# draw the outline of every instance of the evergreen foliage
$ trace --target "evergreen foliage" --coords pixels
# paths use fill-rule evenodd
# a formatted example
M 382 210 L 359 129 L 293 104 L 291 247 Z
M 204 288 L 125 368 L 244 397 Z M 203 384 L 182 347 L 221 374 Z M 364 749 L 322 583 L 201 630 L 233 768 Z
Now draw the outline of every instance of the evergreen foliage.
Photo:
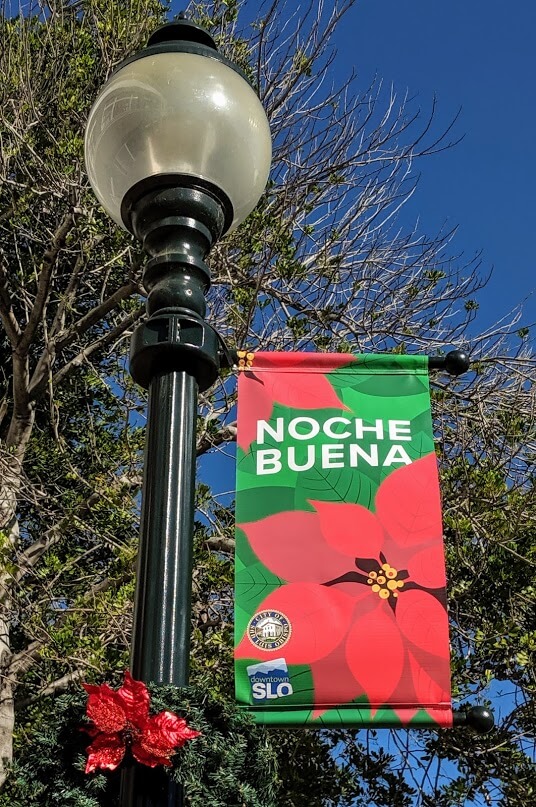
M 251 719 L 230 702 L 217 699 L 207 686 L 178 690 L 174 687 L 151 685 L 151 714 L 166 709 L 186 717 L 191 726 L 202 732 L 202 736 L 187 744 L 172 758 L 173 766 L 168 774 L 183 784 L 185 794 L 191 807 L 222 807 L 245 804 L 255 807 L 272 807 L 279 803 L 276 797 L 277 758 L 264 730 L 253 725 Z M 86 755 L 84 751 L 91 741 L 83 730 L 87 697 L 83 691 L 71 689 L 68 693 L 42 699 L 38 708 L 29 713 L 25 730 L 26 751 L 22 762 L 16 763 L 0 798 L 0 807 L 25 807 L 29 804 L 39 804 L 45 807 L 112 807 L 119 804 L 120 768 L 113 772 L 85 774 Z

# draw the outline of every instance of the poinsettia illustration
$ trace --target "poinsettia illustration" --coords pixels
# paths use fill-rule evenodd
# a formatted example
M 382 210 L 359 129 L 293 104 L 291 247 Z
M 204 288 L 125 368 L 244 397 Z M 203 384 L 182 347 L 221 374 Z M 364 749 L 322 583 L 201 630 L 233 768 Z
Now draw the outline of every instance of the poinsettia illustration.
M 149 715 L 150 695 L 144 683 L 136 680 L 126 670 L 123 685 L 116 692 L 107 684 L 98 685 L 82 684 L 88 693 L 87 714 L 93 723 L 86 731 L 95 739 L 87 749 L 88 759 L 85 772 L 90 773 L 98 769 L 113 770 L 119 766 L 128 748 L 137 761 L 150 767 L 171 765 L 170 757 L 189 740 L 200 736 L 200 732 L 191 729 L 185 720 L 167 710 L 153 716 Z
M 273 353 L 261 352 L 247 355 L 252 357 L 246 364 L 251 368 L 240 373 L 239 384 L 243 384 L 245 379 L 248 386 L 248 394 L 240 396 L 240 415 L 237 439 L 238 444 L 245 452 L 255 439 L 258 420 L 269 420 L 275 403 L 299 409 L 321 409 L 325 408 L 348 409 L 338 397 L 333 387 L 326 377 L 325 373 L 357 361 L 352 354 L 282 353 Z M 306 388 L 299 372 L 300 368 L 308 374 Z
M 431 454 L 393 472 L 382 482 L 375 497 L 375 513 L 358 504 L 311 501 L 313 511 L 279 513 L 241 526 L 260 561 L 287 584 L 271 592 L 258 607 L 257 611 L 278 611 L 285 615 L 293 629 L 286 644 L 277 651 L 290 664 L 308 664 L 312 668 L 317 714 L 330 707 L 349 702 L 364 694 L 373 710 L 390 703 L 406 723 L 421 708 L 444 706 L 444 725 L 451 721 L 448 626 L 445 602 L 445 576 L 442 540 L 442 527 L 435 455 Z M 273 651 L 253 647 L 246 634 L 237 646 L 236 657 L 269 660 Z

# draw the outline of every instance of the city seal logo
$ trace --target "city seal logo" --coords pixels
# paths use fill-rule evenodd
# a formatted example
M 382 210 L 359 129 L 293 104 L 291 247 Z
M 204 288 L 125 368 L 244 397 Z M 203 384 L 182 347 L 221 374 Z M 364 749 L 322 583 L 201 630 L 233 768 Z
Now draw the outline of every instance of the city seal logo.
M 283 613 L 273 610 L 268 610 L 257 613 L 253 616 L 248 625 L 247 634 L 249 639 L 255 647 L 267 651 L 276 651 L 287 643 L 290 637 L 292 629 L 289 620 Z

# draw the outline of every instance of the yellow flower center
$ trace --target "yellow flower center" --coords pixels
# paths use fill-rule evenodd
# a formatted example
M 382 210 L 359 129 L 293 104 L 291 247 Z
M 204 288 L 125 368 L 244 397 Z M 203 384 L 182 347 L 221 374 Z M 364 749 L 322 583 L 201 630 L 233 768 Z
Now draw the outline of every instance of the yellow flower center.
M 238 360 L 238 364 L 239 370 L 249 369 L 252 365 L 254 357 L 254 353 L 241 350 L 237 351 Z
M 398 570 L 391 566 L 387 563 L 383 563 L 379 573 L 372 571 L 368 573 L 367 583 L 372 586 L 372 591 L 377 594 L 381 599 L 386 600 L 391 596 L 396 599 L 399 594 L 399 589 L 402 589 L 405 581 L 397 579 L 398 574 Z

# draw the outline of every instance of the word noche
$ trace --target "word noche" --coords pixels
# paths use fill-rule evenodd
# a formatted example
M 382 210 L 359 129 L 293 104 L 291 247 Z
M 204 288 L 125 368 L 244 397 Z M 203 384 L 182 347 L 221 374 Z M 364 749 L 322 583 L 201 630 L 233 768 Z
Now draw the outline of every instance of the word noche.
M 333 417 L 321 422 L 311 417 L 300 416 L 287 422 L 282 418 L 277 418 L 273 424 L 263 420 L 257 421 L 257 447 L 269 442 L 270 448 L 258 448 L 256 452 L 256 471 L 258 475 L 275 474 L 283 470 L 284 465 L 293 472 L 307 471 L 314 466 L 325 468 L 357 467 L 361 463 L 386 467 L 398 464 L 408 464 L 412 461 L 402 443 L 412 440 L 410 420 L 377 420 L 369 425 L 359 418 L 351 419 L 341 416 Z M 334 442 L 318 444 L 308 442 L 321 435 Z M 365 440 L 369 443 L 366 448 L 358 443 Z M 274 443 L 284 443 L 280 448 L 274 447 Z M 292 441 L 297 441 L 297 445 L 288 445 Z

